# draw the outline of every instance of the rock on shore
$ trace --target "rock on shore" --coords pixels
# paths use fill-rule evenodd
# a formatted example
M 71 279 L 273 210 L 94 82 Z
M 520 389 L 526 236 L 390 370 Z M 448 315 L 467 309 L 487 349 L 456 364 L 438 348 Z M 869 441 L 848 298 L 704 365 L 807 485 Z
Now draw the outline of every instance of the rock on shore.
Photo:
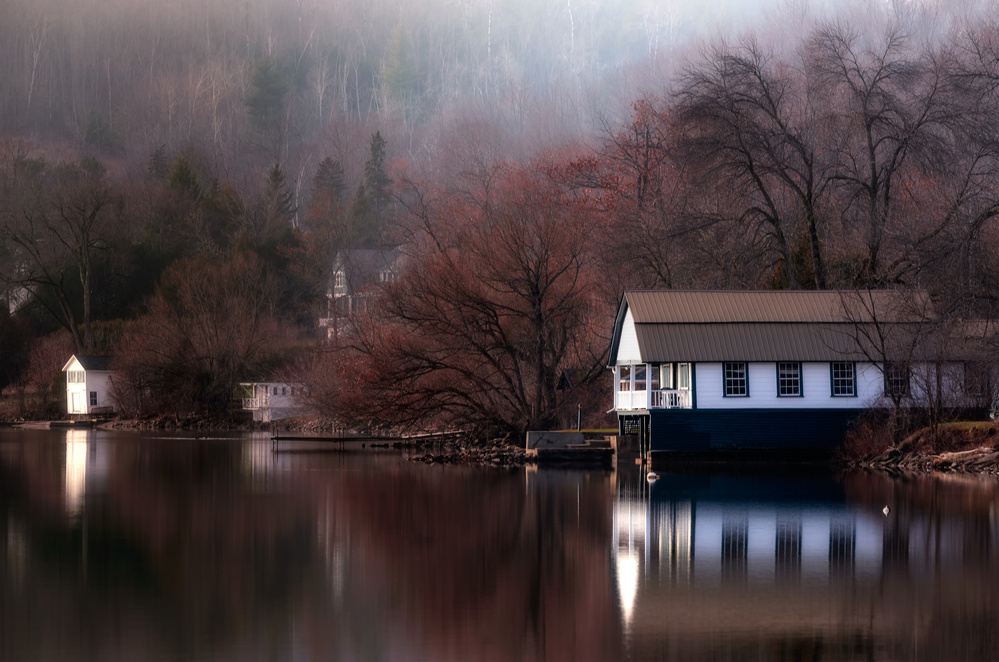
M 411 457 L 411 461 L 422 462 L 428 464 L 474 464 L 499 467 L 517 467 L 535 461 L 528 457 L 522 448 L 507 445 L 467 446 L 453 443 L 449 443 L 440 448 L 427 449 L 428 453 Z
M 999 437 L 996 426 L 991 423 L 964 423 L 943 425 L 935 428 L 924 428 L 911 435 L 897 445 L 877 454 L 850 462 L 851 465 L 873 469 L 936 472 L 967 472 L 999 474 Z

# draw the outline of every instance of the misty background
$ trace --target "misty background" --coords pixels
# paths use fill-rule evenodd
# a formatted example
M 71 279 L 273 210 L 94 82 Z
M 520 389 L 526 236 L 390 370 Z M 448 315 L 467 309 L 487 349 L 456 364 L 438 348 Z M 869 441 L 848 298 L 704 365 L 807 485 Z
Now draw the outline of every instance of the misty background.
M 989 316 L 999 303 L 998 228 L 999 213 L 999 16 L 995 1 L 816 1 L 494 0 L 443 1 L 113 0 L 81 4 L 50 0 L 7 0 L 0 5 L 0 286 L 0 384 L 21 416 L 35 406 L 58 414 L 62 376 L 57 369 L 72 352 L 114 354 L 132 414 L 158 410 L 227 412 L 237 382 L 266 376 L 310 383 L 314 407 L 340 419 L 421 426 L 473 421 L 507 432 L 556 424 L 562 405 L 555 384 L 565 369 L 579 374 L 594 412 L 602 412 L 603 364 L 615 307 L 627 288 L 927 288 L 949 320 Z M 380 295 L 337 321 L 331 286 L 346 250 L 393 251 Z
M 44 143 L 55 156 L 83 147 L 132 172 L 160 145 L 172 152 L 195 146 L 216 173 L 236 182 L 259 161 L 281 160 L 300 197 L 306 173 L 322 152 L 340 159 L 355 180 L 359 175 L 357 153 L 367 142 L 363 124 L 378 125 L 388 138 L 391 155 L 432 162 L 442 134 L 455 122 L 483 120 L 513 139 L 503 148 L 516 158 L 572 140 L 593 138 L 627 117 L 636 96 L 667 87 L 673 73 L 705 45 L 753 32 L 777 49 L 791 48 L 813 22 L 835 18 L 870 27 L 899 20 L 927 37 L 946 35 L 956 23 L 989 9 L 992 3 L 786 0 L 716 0 L 712 2 L 653 0 L 532 0 L 405 1 L 211 0 L 68 2 L 60 0 L 7 0 L 0 9 L 0 131 Z M 247 138 L 246 100 L 254 71 L 265 60 L 275 75 L 284 135 L 267 149 L 256 149 Z

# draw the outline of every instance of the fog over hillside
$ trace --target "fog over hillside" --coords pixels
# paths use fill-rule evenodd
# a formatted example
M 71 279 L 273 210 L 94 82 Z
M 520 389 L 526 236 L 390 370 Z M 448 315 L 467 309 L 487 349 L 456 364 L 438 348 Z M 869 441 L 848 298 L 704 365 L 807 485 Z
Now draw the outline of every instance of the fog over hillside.
M 245 155 L 234 143 L 241 130 L 243 102 L 254 63 L 268 57 L 289 93 L 289 140 L 316 141 L 333 121 L 392 117 L 408 129 L 469 108 L 519 134 L 540 121 L 569 134 L 592 132 L 602 118 L 618 116 L 638 90 L 660 86 L 697 45 L 754 31 L 781 48 L 799 38 L 805 25 L 834 16 L 869 26 L 888 20 L 909 22 L 914 32 L 945 33 L 968 16 L 991 8 L 992 2 L 890 2 L 871 0 L 837 3 L 784 0 L 717 0 L 713 2 L 645 0 L 440 0 L 388 1 L 182 0 L 155 3 L 132 0 L 69 3 L 62 0 L 7 0 L 0 9 L 0 130 L 8 134 L 144 149 L 151 145 L 193 142 L 210 146 L 214 160 L 230 169 Z
M 0 5 L 0 299 L 0 383 L 20 389 L 19 407 L 52 405 L 67 352 L 116 354 L 120 363 L 122 399 L 134 412 L 208 411 L 225 417 L 237 382 L 267 374 L 309 375 L 317 407 L 333 419 L 420 426 L 472 422 L 508 432 L 553 423 L 559 397 L 554 379 L 566 369 L 583 370 L 597 402 L 614 308 L 626 288 L 929 288 L 945 319 L 969 319 L 999 311 L 999 194 L 993 185 L 999 175 L 999 16 L 995 1 L 902 2 L 578 0 L 198 0 L 73 2 L 50 0 L 5 0 Z M 404 253 L 356 307 L 330 294 L 343 250 Z

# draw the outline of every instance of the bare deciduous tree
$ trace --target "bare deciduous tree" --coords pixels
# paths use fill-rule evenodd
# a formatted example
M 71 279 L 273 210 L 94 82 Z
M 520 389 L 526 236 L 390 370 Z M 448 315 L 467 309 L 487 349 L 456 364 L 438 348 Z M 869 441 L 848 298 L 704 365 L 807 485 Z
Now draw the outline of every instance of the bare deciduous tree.
M 901 201 L 906 194 L 906 177 L 923 167 L 927 167 L 946 153 L 948 133 L 956 111 L 945 94 L 944 72 L 938 57 L 932 53 L 916 54 L 898 28 L 870 37 L 843 26 L 830 26 L 817 30 L 808 44 L 808 60 L 823 101 L 836 111 L 837 139 L 828 147 L 833 151 L 836 171 L 835 178 L 842 190 L 842 212 L 864 229 L 863 281 L 871 287 L 899 279 L 906 256 L 886 260 L 885 249 L 898 245 L 899 233 L 912 233 L 912 226 L 901 217 Z
M 738 186 L 737 214 L 741 222 L 757 225 L 765 234 L 791 288 L 803 286 L 802 274 L 810 270 L 812 285 L 820 289 L 826 287 L 821 222 L 823 201 L 830 188 L 831 174 L 823 155 L 820 111 L 812 103 L 807 82 L 807 71 L 776 59 L 751 38 L 737 47 L 720 47 L 711 51 L 704 63 L 685 72 L 677 98 L 677 111 L 687 135 L 682 147 L 685 160 L 702 165 L 717 186 Z M 802 264 L 795 250 L 795 234 L 804 230 L 810 264 Z
M 550 426 L 559 420 L 556 386 L 561 369 L 584 359 L 599 364 L 598 352 L 591 352 L 591 316 L 596 312 L 586 225 L 595 221 L 586 204 L 566 199 L 536 172 L 523 171 L 505 175 L 493 204 L 486 210 L 459 204 L 421 206 L 413 229 L 418 249 L 402 278 L 386 287 L 380 314 L 355 345 L 370 362 L 364 399 L 382 409 L 374 414 L 398 424 L 423 425 L 434 423 L 511 433 Z

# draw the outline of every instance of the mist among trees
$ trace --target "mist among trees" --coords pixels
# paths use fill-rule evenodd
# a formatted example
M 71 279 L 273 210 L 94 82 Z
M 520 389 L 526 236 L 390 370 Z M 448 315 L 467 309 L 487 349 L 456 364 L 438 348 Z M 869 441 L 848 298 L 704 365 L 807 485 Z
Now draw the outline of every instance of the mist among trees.
M 956 318 L 992 316 L 999 290 L 996 177 L 999 173 L 999 17 L 990 3 L 784 3 L 691 5 L 685 3 L 488 0 L 396 4 L 187 0 L 150 5 L 124 0 L 89 7 L 46 0 L 12 0 L 0 8 L 0 344 L 0 386 L 23 413 L 52 402 L 61 376 L 51 357 L 67 352 L 114 354 L 122 374 L 120 400 L 130 415 L 193 412 L 226 417 L 236 381 L 274 377 L 310 383 L 314 407 L 346 425 L 461 427 L 508 433 L 561 422 L 571 399 L 601 411 L 599 387 L 614 309 L 624 288 L 925 288 L 943 313 Z M 404 268 L 332 339 L 319 327 L 338 254 L 361 250 L 397 250 Z M 555 387 L 570 370 L 583 389 L 570 395 Z

